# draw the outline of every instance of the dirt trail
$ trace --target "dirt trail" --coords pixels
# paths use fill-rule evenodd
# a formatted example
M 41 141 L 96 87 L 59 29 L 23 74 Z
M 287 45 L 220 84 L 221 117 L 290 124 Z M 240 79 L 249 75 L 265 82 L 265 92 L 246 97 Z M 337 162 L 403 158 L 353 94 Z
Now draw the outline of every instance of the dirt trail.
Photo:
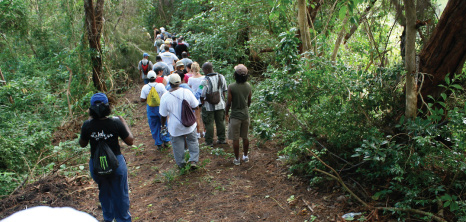
M 341 221 L 342 214 L 357 206 L 349 204 L 341 192 L 333 189 L 334 185 L 329 185 L 328 188 L 312 189 L 303 181 L 295 177 L 290 177 L 286 168 L 281 161 L 277 161 L 277 152 L 282 147 L 270 141 L 258 147 L 255 139 L 251 140 L 250 162 L 236 166 L 232 165 L 232 144 L 216 145 L 212 148 L 200 146 L 200 169 L 181 175 L 175 165 L 171 149 L 162 151 L 156 151 L 147 121 L 145 103 L 138 103 L 141 85 L 131 88 L 125 96 L 130 102 L 135 104 L 134 108 L 132 131 L 135 137 L 135 144 L 138 148 L 122 145 L 122 152 L 127 161 L 130 187 L 131 214 L 134 221 L 306 221 Z M 59 206 L 70 206 L 89 213 L 102 221 L 102 213 L 99 207 L 97 186 L 88 175 L 70 179 L 60 175 L 51 177 L 27 186 L 19 193 L 0 201 L 0 218 L 3 218 L 19 210 L 38 205 Z

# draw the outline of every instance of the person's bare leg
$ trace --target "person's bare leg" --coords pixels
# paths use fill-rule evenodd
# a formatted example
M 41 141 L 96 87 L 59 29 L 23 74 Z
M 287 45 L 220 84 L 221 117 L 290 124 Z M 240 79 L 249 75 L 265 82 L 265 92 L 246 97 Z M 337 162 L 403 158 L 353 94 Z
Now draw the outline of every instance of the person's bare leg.
M 239 160 L 240 156 L 239 158 L 239 139 L 237 140 L 233 140 L 233 146 L 235 157 L 235 158 Z
M 247 139 L 243 139 L 243 154 L 244 156 L 248 156 L 249 144 L 249 140 L 246 138 Z M 239 142 L 238 145 L 239 147 Z

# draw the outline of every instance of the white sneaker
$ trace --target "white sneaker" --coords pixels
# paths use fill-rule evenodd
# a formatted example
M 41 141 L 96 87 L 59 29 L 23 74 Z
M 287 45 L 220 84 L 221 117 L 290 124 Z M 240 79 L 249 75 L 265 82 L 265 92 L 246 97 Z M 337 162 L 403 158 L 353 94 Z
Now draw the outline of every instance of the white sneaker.
M 201 138 L 201 134 L 199 133 L 197 133 L 197 137 L 198 139 Z
M 249 163 L 249 157 L 248 156 L 244 156 L 243 154 L 243 162 L 247 163 L 248 161 Z
M 236 157 L 233 162 L 235 166 L 236 164 L 237 166 L 240 165 L 240 159 L 236 159 Z

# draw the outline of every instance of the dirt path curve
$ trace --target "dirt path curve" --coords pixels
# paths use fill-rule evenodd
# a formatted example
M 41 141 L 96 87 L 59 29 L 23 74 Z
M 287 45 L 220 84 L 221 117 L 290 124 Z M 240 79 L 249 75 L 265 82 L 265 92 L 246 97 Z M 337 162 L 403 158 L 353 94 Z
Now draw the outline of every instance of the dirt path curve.
M 233 162 L 231 143 L 226 145 L 216 145 L 212 148 L 200 146 L 200 169 L 181 175 L 175 165 L 171 149 L 161 151 L 156 151 L 147 121 L 145 103 L 138 103 L 141 85 L 131 88 L 122 99 L 132 104 L 133 113 L 130 119 L 132 131 L 135 137 L 135 147 L 122 146 L 122 152 L 127 161 L 130 189 L 131 212 L 133 221 L 272 221 L 340 221 L 341 216 L 350 207 L 340 192 L 334 192 L 331 185 L 328 189 L 311 189 L 303 182 L 296 178 L 289 175 L 286 167 L 282 162 L 277 160 L 277 153 L 281 146 L 268 142 L 258 147 L 255 139 L 251 140 L 250 162 L 234 167 Z M 28 201 L 28 205 L 70 206 L 89 213 L 102 220 L 102 214 L 99 206 L 97 185 L 87 177 L 77 183 L 67 182 L 66 178 L 58 179 L 53 179 L 44 195 L 40 195 Z M 9 211 L 24 209 L 24 202 L 9 208 Z M 25 188 L 37 193 L 33 187 Z M 3 211 L 3 216 L 9 215 Z

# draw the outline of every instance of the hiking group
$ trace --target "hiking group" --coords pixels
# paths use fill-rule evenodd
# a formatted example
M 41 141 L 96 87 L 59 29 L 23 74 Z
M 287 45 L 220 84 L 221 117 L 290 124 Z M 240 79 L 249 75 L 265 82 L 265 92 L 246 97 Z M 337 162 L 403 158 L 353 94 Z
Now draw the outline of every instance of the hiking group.
M 172 147 L 175 162 L 180 169 L 197 169 L 199 158 L 199 138 L 204 137 L 206 146 L 214 147 L 214 122 L 216 130 L 217 144 L 227 144 L 225 121 L 229 122 L 228 129 L 228 138 L 233 141 L 234 166 L 249 161 L 248 153 L 249 145 L 248 135 L 249 123 L 249 107 L 251 103 L 252 88 L 247 81 L 248 77 L 248 69 L 242 64 L 235 66 L 233 72 L 235 83 L 228 85 L 223 75 L 215 72 L 212 63 L 206 61 L 202 66 L 202 76 L 200 64 L 189 59 L 189 44 L 184 42 L 183 38 L 169 33 L 163 28 L 154 29 L 154 45 L 156 53 L 155 63 L 150 62 L 149 53 L 143 53 L 143 58 L 138 64 L 138 69 L 144 82 L 140 96 L 140 102 L 147 102 L 146 109 L 148 122 L 156 150 Z M 120 116 L 116 117 L 109 117 L 111 110 L 107 96 L 102 93 L 96 93 L 91 98 L 89 111 L 90 117 L 82 126 L 79 144 L 83 147 L 90 143 L 91 157 L 89 163 L 91 175 L 99 187 L 99 198 L 102 208 L 104 221 L 131 221 L 131 216 L 129 212 L 129 199 L 126 160 L 121 153 L 118 138 L 119 136 L 127 145 L 132 145 L 134 138 L 124 118 Z M 241 159 L 239 151 L 239 141 L 241 137 L 243 141 L 243 154 Z M 185 152 L 189 152 L 189 161 L 185 161 Z

